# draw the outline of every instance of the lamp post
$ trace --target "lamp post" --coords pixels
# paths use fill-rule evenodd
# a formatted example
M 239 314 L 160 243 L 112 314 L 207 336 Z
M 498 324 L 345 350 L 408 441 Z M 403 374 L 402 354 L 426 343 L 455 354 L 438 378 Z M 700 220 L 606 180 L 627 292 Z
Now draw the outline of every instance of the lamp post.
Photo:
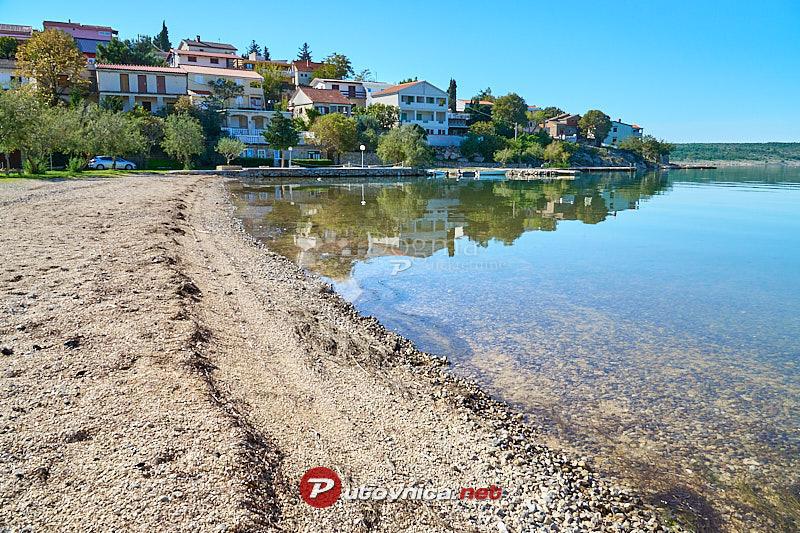
M 289 168 L 292 168 L 292 154 L 293 148 L 291 145 L 289 148 L 288 146 L 289 156 Z
M 366 148 L 365 145 L 361 144 L 359 148 L 360 148 L 361 154 L 361 167 L 364 168 L 364 152 Z

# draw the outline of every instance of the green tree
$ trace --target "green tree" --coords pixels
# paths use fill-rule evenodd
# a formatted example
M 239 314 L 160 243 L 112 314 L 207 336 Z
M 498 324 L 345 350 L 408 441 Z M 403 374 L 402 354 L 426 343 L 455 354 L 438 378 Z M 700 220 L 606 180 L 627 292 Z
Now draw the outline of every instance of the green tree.
M 115 112 L 92 106 L 90 109 L 83 134 L 88 144 L 88 151 L 97 155 L 107 155 L 112 157 L 112 168 L 116 168 L 116 160 L 119 156 L 138 154 L 145 150 L 145 141 L 134 118 L 128 114 Z
M 144 168 L 147 168 L 148 161 L 154 147 L 160 145 L 163 140 L 165 127 L 163 118 L 152 114 L 140 106 L 136 106 L 130 113 L 131 118 L 134 120 L 144 140 L 142 155 L 144 159 Z
M 457 85 L 456 80 L 450 79 L 448 90 L 449 106 L 450 111 L 454 113 L 457 111 Z
M 19 49 L 17 55 L 17 66 L 22 75 L 36 80 L 35 86 L 46 102 L 52 105 L 56 104 L 61 96 L 69 93 L 70 88 L 88 85 L 88 81 L 82 77 L 86 67 L 86 59 L 78 49 L 73 38 L 66 33 L 58 30 L 50 29 L 41 32 L 37 32 L 23 45 Z
M 659 141 L 654 136 L 646 135 L 643 137 L 628 137 L 619 143 L 619 149 L 626 150 L 632 152 L 651 162 L 659 163 L 674 150 L 674 145 L 665 141 Z
M 588 110 L 581 118 L 578 124 L 579 131 L 585 138 L 594 140 L 595 145 L 599 146 L 607 136 L 612 127 L 610 117 L 599 110 Z
M 568 167 L 572 156 L 577 149 L 577 145 L 574 143 L 566 142 L 555 140 L 546 147 L 543 155 L 545 160 L 553 167 Z
M 337 156 L 337 160 L 341 153 L 355 149 L 358 145 L 358 136 L 355 119 L 346 117 L 339 113 L 332 113 L 321 116 L 317 119 L 311 127 L 311 131 L 313 132 L 318 143 Z
M 216 146 L 216 151 L 226 159 L 226 164 L 230 165 L 231 161 L 242 153 L 246 147 L 245 143 L 237 139 L 230 137 L 221 137 Z
M 284 164 L 283 151 L 292 146 L 297 145 L 299 138 L 299 133 L 293 120 L 284 116 L 282 112 L 276 112 L 272 117 L 268 126 L 263 133 L 264 138 L 272 150 L 279 150 L 282 168 Z
M 264 60 L 268 61 L 271 60 L 269 48 L 265 45 L 264 44 L 263 50 L 263 54 Z
M 395 164 L 401 164 L 405 166 L 420 167 L 428 165 L 432 162 L 434 155 L 433 150 L 426 141 L 424 131 L 415 125 L 405 124 L 388 132 L 380 137 L 377 149 L 378 156 L 384 163 Z
M 312 61 L 312 55 L 308 43 L 305 41 L 299 50 L 298 57 L 298 61 Z
M 24 151 L 28 141 L 30 132 L 41 113 L 41 103 L 28 87 L 0 92 L 0 150 L 5 156 L 5 171 L 7 175 L 10 168 L 10 154 L 16 150 Z
M 224 78 L 219 78 L 208 82 L 208 83 L 212 93 L 212 97 L 217 105 L 222 108 L 226 108 L 228 105 L 228 101 L 240 95 L 244 94 L 244 86 L 238 84 L 232 80 Z
M 507 140 L 502 136 L 497 133 L 496 127 L 493 122 L 477 122 L 471 125 L 467 134 L 461 145 L 461 151 L 462 155 L 470 159 L 479 158 L 484 161 L 492 161 L 494 154 L 500 150 L 506 147 Z
M 408 77 L 410 78 L 403 79 L 398 82 L 398 84 L 403 84 L 410 83 L 418 81 L 418 78 L 416 77 L 412 78 Z
M 151 37 L 140 35 L 134 40 L 120 40 L 114 37 L 107 45 L 99 44 L 97 48 L 97 61 L 103 63 L 144 65 L 155 66 L 161 66 L 165 65 L 164 57 L 159 53 Z
M 243 57 L 247 58 L 250 54 L 255 53 L 257 57 L 262 55 L 261 51 L 261 47 L 257 44 L 255 40 L 252 40 L 246 51 L 243 55 Z
M 482 90 L 478 94 L 473 97 L 473 101 L 479 102 L 482 101 L 490 101 L 492 102 L 496 100 L 492 93 L 492 88 L 488 87 Z
M 357 81 L 375 81 L 375 77 L 370 69 L 363 69 L 354 75 L 353 79 Z
M 312 77 L 316 78 L 333 79 L 344 79 L 353 74 L 353 70 L 351 62 L 345 55 L 337 53 L 332 53 L 323 60 L 323 65 L 314 71 Z
M 11 60 L 15 59 L 18 48 L 18 43 L 16 39 L 12 37 L 4 36 L 6 37 L 0 37 L 0 59 L 7 59 Z
M 493 121 L 510 127 L 527 124 L 527 105 L 522 97 L 515 93 L 510 93 L 496 99 L 491 112 Z
M 262 76 L 263 80 L 261 84 L 264 94 L 265 102 L 273 103 L 279 99 L 283 91 L 287 85 L 287 79 L 283 72 L 282 68 L 276 65 L 270 64 L 266 64 L 257 68 L 257 72 Z
M 557 107 L 550 106 L 532 113 L 529 117 L 531 121 L 538 125 L 541 125 L 548 119 L 555 117 L 564 113 L 564 111 Z
M 169 34 L 168 29 L 164 20 L 162 20 L 162 28 L 160 32 L 153 38 L 154 45 L 158 47 L 162 51 L 167 52 L 172 48 L 172 44 L 169 38 Z
M 378 103 L 375 103 L 366 108 L 366 114 L 375 118 L 379 123 L 381 128 L 385 130 L 389 130 L 397 125 L 399 118 L 398 108 L 390 105 Z
M 167 154 L 181 161 L 186 169 L 190 169 L 192 157 L 203 153 L 205 138 L 203 132 L 203 128 L 197 119 L 187 114 L 178 113 L 170 115 L 165 119 L 165 135 L 162 143 L 162 147 Z

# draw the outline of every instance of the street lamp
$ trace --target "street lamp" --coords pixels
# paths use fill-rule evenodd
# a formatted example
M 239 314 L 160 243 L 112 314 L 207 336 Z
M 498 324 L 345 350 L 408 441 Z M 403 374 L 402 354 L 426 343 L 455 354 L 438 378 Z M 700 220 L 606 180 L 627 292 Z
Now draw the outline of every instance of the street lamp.
M 366 148 L 365 145 L 361 144 L 359 148 L 360 148 L 361 154 L 361 167 L 364 168 L 364 152 Z
M 289 168 L 292 168 L 292 154 L 293 148 L 291 145 L 289 148 L 288 146 L 289 156 Z

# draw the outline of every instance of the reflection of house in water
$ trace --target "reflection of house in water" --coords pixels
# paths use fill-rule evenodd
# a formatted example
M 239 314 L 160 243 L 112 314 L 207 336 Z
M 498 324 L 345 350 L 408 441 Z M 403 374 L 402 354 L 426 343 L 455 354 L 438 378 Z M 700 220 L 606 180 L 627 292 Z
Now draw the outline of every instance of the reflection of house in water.
M 422 217 L 401 223 L 398 235 L 390 236 L 381 236 L 369 235 L 368 257 L 375 257 L 389 255 L 402 255 L 421 258 L 430 256 L 439 250 L 447 248 L 452 256 L 454 252 L 454 240 L 463 236 L 464 220 L 453 220 L 451 213 L 460 203 L 458 199 L 450 198 L 434 198 L 427 201 L 425 213 Z

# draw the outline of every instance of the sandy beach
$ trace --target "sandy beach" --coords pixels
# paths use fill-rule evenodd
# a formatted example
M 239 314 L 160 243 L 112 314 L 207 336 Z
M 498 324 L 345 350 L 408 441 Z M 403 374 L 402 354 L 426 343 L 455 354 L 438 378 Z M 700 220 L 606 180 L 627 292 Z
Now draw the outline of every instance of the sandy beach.
M 215 176 L 134 176 L 109 179 L 62 181 L 0 180 L 0 289 L 3 303 L 0 318 L 2 430 L 0 434 L 0 525 L 11 530 L 108 531 L 663 531 L 660 511 L 617 482 L 597 476 L 588 460 L 543 446 L 537 439 L 534 422 L 492 399 L 474 385 L 451 376 L 443 359 L 424 353 L 371 318 L 361 316 L 324 283 L 249 239 L 233 218 L 223 179 Z M 499 501 L 341 500 L 324 510 L 311 507 L 301 499 L 297 484 L 307 469 L 321 465 L 336 470 L 345 486 L 502 487 Z

